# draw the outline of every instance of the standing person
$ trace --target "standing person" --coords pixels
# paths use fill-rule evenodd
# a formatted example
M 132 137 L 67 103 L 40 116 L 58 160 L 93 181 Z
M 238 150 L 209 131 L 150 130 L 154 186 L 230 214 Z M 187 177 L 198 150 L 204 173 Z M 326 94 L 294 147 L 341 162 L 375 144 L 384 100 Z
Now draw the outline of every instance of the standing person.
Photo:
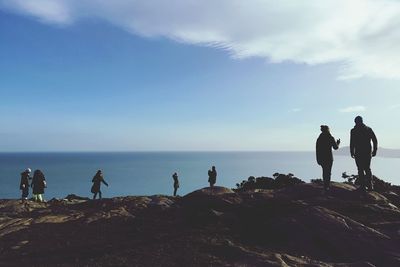
M 216 182 L 217 174 L 217 172 L 215 166 L 212 166 L 212 169 L 208 171 L 208 175 L 209 177 L 208 182 L 210 183 L 210 187 L 213 187 Z
M 179 182 L 177 172 L 176 172 L 172 175 L 173 181 L 174 179 L 174 183 L 173 185 L 174 189 L 173 196 L 176 196 L 177 190 L 179 187 Z
M 40 202 L 44 202 L 43 193 L 44 195 L 44 188 L 46 188 L 46 180 L 44 175 L 42 171 L 40 170 L 35 170 L 32 180 L 32 182 L 31 186 L 33 189 L 33 197 L 34 201 Z
M 29 181 L 31 178 L 30 176 L 31 170 L 32 169 L 28 168 L 23 172 L 21 173 L 20 188 L 21 192 L 22 190 L 22 194 L 21 198 L 23 202 L 27 200 L 28 199 L 29 191 Z
M 350 143 L 350 151 L 351 157 L 355 159 L 358 171 L 358 174 L 360 185 L 359 191 L 365 192 L 367 187 L 369 191 L 373 191 L 372 173 L 370 167 L 372 157 L 376 156 L 377 151 L 378 143 L 376 136 L 372 129 L 364 124 L 362 116 L 357 116 L 354 121 L 356 126 L 351 130 Z M 371 141 L 373 142 L 373 149 L 371 145 Z
M 104 180 L 103 175 L 101 170 L 98 170 L 94 177 L 93 177 L 92 181 L 93 185 L 92 184 L 91 192 L 94 194 L 93 199 L 96 199 L 97 194 L 99 194 L 99 199 L 103 198 L 102 197 L 102 193 L 100 189 L 101 185 L 101 183 L 104 183 L 108 188 L 108 183 Z
M 333 163 L 333 159 L 332 148 L 337 150 L 340 144 L 340 139 L 335 141 L 335 138 L 331 135 L 329 127 L 326 125 L 321 125 L 320 127 L 321 133 L 318 138 L 316 144 L 316 153 L 317 163 L 322 167 L 324 187 L 324 191 L 326 192 L 330 190 L 331 172 Z

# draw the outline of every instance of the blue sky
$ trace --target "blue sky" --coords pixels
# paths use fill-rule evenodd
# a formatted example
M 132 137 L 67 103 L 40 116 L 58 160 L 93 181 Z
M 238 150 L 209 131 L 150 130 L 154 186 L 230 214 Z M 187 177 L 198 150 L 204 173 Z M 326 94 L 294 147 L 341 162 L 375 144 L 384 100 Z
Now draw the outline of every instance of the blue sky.
M 189 1 L 193 7 L 176 0 L 172 4 L 187 11 L 179 14 L 148 4 L 141 6 L 140 1 L 118 1 L 112 6 L 106 1 L 0 1 L 0 120 L 2 124 L 0 132 L 0 147 L 2 151 L 121 151 L 144 150 L 313 150 L 320 124 L 330 124 L 334 136 L 342 139 L 343 145 L 347 145 L 354 117 L 360 114 L 375 131 L 382 147 L 399 148 L 400 79 L 399 52 L 392 46 L 400 32 L 391 32 L 393 14 L 382 7 L 383 17 L 377 17 L 374 32 L 370 33 L 360 19 L 352 18 L 360 29 L 366 29 L 359 39 L 337 44 L 345 34 L 337 24 L 329 34 L 303 36 L 310 26 L 305 24 L 303 28 L 287 30 L 287 21 L 302 25 L 303 18 L 289 17 L 287 10 L 309 11 L 313 6 L 265 6 L 265 10 L 273 10 L 287 16 L 283 26 L 281 18 L 260 23 L 276 23 L 282 31 L 258 29 L 254 21 L 258 17 L 254 10 L 233 9 L 226 1 L 221 1 L 219 9 L 227 16 L 226 23 L 219 20 L 212 3 Z M 242 22 L 243 28 L 232 24 L 228 17 L 235 15 Z M 328 11 L 326 17 L 315 23 L 325 25 L 332 20 Z M 366 8 L 359 17 L 366 20 L 371 12 Z M 126 9 L 141 15 L 132 19 Z M 379 2 L 359 1 L 371 5 Z

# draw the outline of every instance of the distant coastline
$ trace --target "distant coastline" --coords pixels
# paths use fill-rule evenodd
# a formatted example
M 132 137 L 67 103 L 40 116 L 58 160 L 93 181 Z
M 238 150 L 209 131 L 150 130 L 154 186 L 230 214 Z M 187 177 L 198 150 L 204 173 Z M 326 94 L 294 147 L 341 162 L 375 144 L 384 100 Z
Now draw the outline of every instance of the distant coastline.
M 74 154 L 151 154 L 158 153 L 162 154 L 175 153 L 216 153 L 220 154 L 231 153 L 279 153 L 283 154 L 288 153 L 314 153 L 316 152 L 313 150 L 252 150 L 196 150 L 144 150 L 139 150 L 135 151 L 4 151 L 0 152 L 0 155 L 10 155 L 33 154 Z M 379 147 L 378 150 L 377 157 L 396 158 L 400 158 L 400 149 L 391 149 Z M 341 156 L 350 156 L 350 149 L 348 145 L 344 147 L 340 147 L 337 151 L 333 151 L 334 155 Z
M 391 149 L 379 147 L 378 150 L 377 156 L 379 157 L 390 158 L 400 158 L 400 149 Z M 337 151 L 334 151 L 334 155 L 335 154 L 339 156 L 349 156 L 350 158 L 350 150 L 349 146 L 339 148 Z

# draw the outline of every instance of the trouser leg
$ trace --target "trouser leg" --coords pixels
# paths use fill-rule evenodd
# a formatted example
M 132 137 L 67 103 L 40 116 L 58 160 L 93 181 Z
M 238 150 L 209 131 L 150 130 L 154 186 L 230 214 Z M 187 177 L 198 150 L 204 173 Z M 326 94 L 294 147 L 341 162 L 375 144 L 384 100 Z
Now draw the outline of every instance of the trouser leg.
M 39 202 L 43 202 L 43 194 L 39 194 L 37 195 L 38 199 Z
M 373 188 L 372 174 L 370 166 L 371 162 L 371 157 L 367 157 L 366 159 L 365 157 L 365 175 L 365 179 L 366 185 L 369 190 L 372 190 Z
M 23 189 L 22 192 L 22 196 L 21 197 L 22 199 L 26 199 L 28 197 L 29 191 L 25 189 Z
M 97 193 L 98 192 L 94 193 L 93 199 L 96 199 Z
M 177 188 L 174 188 L 174 192 L 173 195 L 176 196 Z
M 369 155 L 362 155 L 364 156 L 360 156 L 356 157 L 356 162 L 358 170 L 359 179 L 360 183 L 360 188 L 365 191 L 366 186 L 371 187 L 372 173 L 370 167 L 371 160 L 371 156 Z
M 331 176 L 332 162 L 329 162 L 322 165 L 323 173 L 324 190 L 328 190 L 330 186 Z
M 102 199 L 102 192 L 101 191 L 97 192 L 99 193 L 99 199 Z
M 360 184 L 360 188 L 363 189 L 365 189 L 365 177 L 363 165 L 363 161 L 361 157 L 356 157 L 355 159 L 358 171 L 358 179 Z

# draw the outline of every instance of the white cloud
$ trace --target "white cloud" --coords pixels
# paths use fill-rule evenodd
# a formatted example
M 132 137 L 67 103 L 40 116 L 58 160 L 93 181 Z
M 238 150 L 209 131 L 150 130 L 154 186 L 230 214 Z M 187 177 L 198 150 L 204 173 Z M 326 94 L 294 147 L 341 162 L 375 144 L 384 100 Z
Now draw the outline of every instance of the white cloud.
M 388 110 L 391 110 L 400 109 L 400 104 L 394 104 L 396 105 L 392 105 L 388 107 Z
M 276 63 L 287 61 L 312 65 L 335 62 L 340 63 L 339 78 L 348 79 L 365 76 L 379 78 L 400 78 L 400 50 L 398 46 L 400 39 L 400 1 L 394 0 L 290 0 L 164 0 L 0 0 L 0 7 L 36 17 L 45 22 L 67 25 L 85 17 L 93 17 L 106 20 L 133 33 L 147 37 L 160 36 L 191 44 L 213 46 L 227 50 L 235 58 L 260 57 Z
M 345 113 L 362 112 L 366 110 L 367 109 L 363 106 L 352 106 L 344 108 L 343 108 L 338 111 Z
M 41 0 L 10 0 L 4 0 L 0 2 L 0 7 L 12 9 L 21 13 L 25 13 L 39 18 L 45 22 L 62 24 L 66 24 L 72 21 L 71 13 L 69 15 L 68 5 L 62 4 L 63 1 Z

